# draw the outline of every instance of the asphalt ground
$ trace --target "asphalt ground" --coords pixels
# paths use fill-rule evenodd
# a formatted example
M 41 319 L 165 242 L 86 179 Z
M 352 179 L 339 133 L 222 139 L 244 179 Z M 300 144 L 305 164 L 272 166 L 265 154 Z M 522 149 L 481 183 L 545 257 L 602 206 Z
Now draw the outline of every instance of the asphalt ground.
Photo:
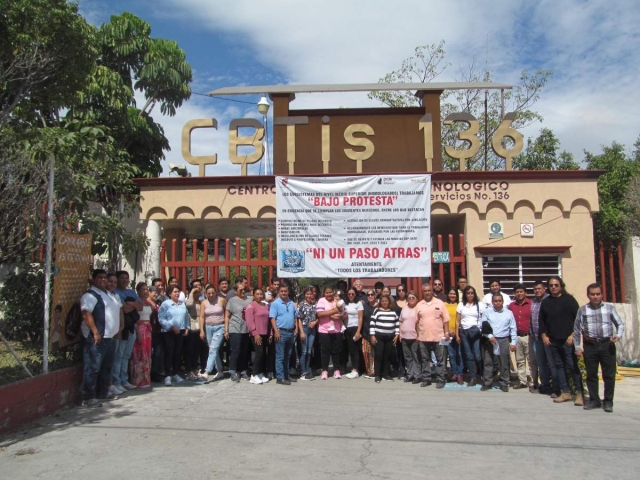
M 570 403 L 554 404 L 549 397 L 520 390 L 486 392 L 450 384 L 442 390 L 394 381 L 378 383 L 364 378 L 302 382 L 291 385 L 234 383 L 227 379 L 207 385 L 186 382 L 172 387 L 157 386 L 148 392 L 132 391 L 100 408 L 75 407 L 40 421 L 19 432 L 0 437 L 0 479 L 112 479 L 219 478 L 284 479 L 437 478 L 578 478 L 637 479 L 640 475 L 640 378 L 627 378 L 617 383 L 614 413 L 587 411 Z

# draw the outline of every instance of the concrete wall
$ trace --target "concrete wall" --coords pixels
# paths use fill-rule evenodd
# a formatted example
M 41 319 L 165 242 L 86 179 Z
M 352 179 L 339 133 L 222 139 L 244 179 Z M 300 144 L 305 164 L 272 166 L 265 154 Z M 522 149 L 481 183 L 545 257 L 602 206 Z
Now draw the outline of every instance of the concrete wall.
M 0 433 L 11 431 L 40 418 L 54 413 L 67 406 L 74 405 L 81 401 L 82 366 L 77 366 L 56 371 L 1 387 L 0 388 Z

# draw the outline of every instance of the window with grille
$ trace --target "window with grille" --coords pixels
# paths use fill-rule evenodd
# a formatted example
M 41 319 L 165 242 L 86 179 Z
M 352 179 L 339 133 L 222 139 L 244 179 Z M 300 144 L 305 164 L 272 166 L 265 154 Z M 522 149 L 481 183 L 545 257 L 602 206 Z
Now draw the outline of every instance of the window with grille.
M 489 284 L 492 279 L 496 278 L 500 280 L 502 289 L 506 293 L 513 297 L 513 289 L 516 284 L 522 283 L 526 286 L 528 295 L 533 295 L 533 285 L 536 280 L 547 280 L 550 275 L 561 275 L 561 268 L 560 257 L 557 255 L 541 255 L 513 256 L 505 255 L 503 256 L 483 256 L 482 260 L 483 270 L 483 290 L 485 293 L 489 292 Z

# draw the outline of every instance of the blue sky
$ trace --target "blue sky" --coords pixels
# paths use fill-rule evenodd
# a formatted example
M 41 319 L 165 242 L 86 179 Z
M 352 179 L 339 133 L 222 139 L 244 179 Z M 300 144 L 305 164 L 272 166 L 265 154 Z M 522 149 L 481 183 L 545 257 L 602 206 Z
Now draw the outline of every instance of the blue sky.
M 525 136 L 536 136 L 542 127 L 552 128 L 563 146 L 581 162 L 584 149 L 594 152 L 616 140 L 630 149 L 640 133 L 639 113 L 640 34 L 635 30 L 640 23 L 640 11 L 633 2 L 618 0 L 545 0 L 529 2 L 523 0 L 463 1 L 405 1 L 387 2 L 325 0 L 321 2 L 286 0 L 257 1 L 169 0 L 79 0 L 81 11 L 95 26 L 108 20 L 111 15 L 129 11 L 151 23 L 153 36 L 177 40 L 194 70 L 193 92 L 204 93 L 222 86 L 292 83 L 372 83 L 395 68 L 419 46 L 446 40 L 446 60 L 452 64 L 438 80 L 453 80 L 474 58 L 481 66 L 487 61 L 496 82 L 516 83 L 522 70 L 548 69 L 554 72 L 535 109 L 543 115 L 544 122 L 524 129 Z M 160 118 L 172 147 L 166 162 L 184 164 L 180 151 L 180 131 L 187 119 L 215 117 L 219 123 L 218 131 L 199 130 L 192 141 L 194 155 L 218 153 L 218 165 L 208 168 L 207 174 L 238 174 L 240 168 L 227 163 L 227 126 L 230 119 L 247 116 L 258 117 L 255 106 L 194 95 L 173 118 Z M 292 106 L 299 108 L 378 106 L 363 94 L 299 95 Z M 243 96 L 235 99 L 257 103 L 259 96 Z M 188 168 L 197 176 L 197 166 Z

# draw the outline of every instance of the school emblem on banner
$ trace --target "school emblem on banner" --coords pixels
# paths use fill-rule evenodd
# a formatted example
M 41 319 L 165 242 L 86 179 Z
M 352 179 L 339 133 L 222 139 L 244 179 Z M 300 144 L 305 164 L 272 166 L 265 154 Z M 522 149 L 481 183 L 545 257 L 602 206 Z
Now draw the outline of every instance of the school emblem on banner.
M 280 269 L 285 272 L 294 273 L 299 273 L 305 271 L 305 251 L 296 249 L 280 249 L 280 253 L 281 265 Z

